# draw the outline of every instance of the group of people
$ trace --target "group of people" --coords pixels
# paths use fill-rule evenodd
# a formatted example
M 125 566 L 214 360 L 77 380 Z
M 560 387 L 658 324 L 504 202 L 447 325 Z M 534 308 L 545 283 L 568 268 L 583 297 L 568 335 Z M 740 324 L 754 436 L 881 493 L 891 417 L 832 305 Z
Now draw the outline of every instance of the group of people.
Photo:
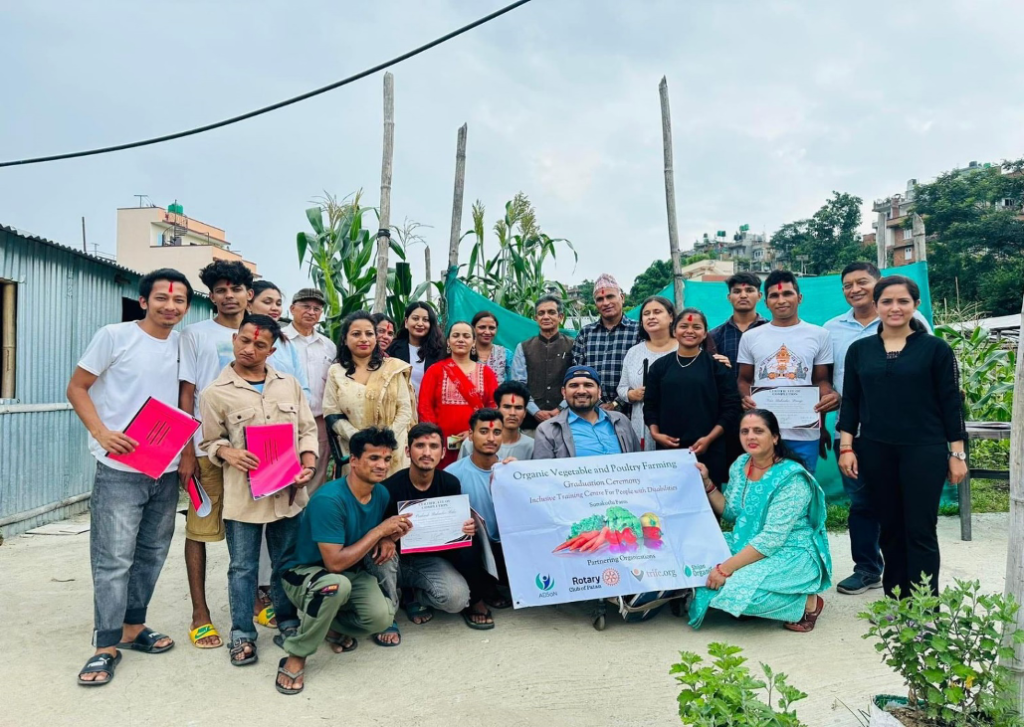
M 258 626 L 276 630 L 274 642 L 284 650 L 274 686 L 285 695 L 303 691 L 305 662 L 325 640 L 335 653 L 354 650 L 363 636 L 386 648 L 402 643 L 396 615 L 401 607 L 412 624 L 425 625 L 437 611 L 460 614 L 469 629 L 494 629 L 493 610 L 511 606 L 499 528 L 490 491 L 491 467 L 500 462 L 687 448 L 695 455 L 711 511 L 732 526 L 725 535 L 732 557 L 714 567 L 688 607 L 690 624 L 699 628 L 708 609 L 779 621 L 794 632 L 812 631 L 832 582 L 823 493 L 813 476 L 826 441 L 834 449 L 851 504 L 850 527 L 855 572 L 837 585 L 840 593 L 857 594 L 876 587 L 904 595 L 925 575 L 937 589 L 939 564 L 936 519 L 943 483 L 965 477 L 964 432 L 955 359 L 917 311 L 921 296 L 914 282 L 898 275 L 883 278 L 871 263 L 851 263 L 841 274 L 849 311 L 820 327 L 800 320 L 800 282 L 791 272 L 737 273 L 726 282 L 733 315 L 713 330 L 703 312 L 654 295 L 641 303 L 637 321 L 623 315 L 624 293 L 612 275 L 600 275 L 593 290 L 599 318 L 571 337 L 562 331 L 565 310 L 559 297 L 545 296 L 534 305 L 539 334 L 510 349 L 497 344 L 498 318 L 486 310 L 443 331 L 431 304 L 412 302 L 400 324 L 385 315 L 358 311 L 344 318 L 336 342 L 317 332 L 326 300 L 317 288 L 300 289 L 290 301 L 291 322 L 281 327 L 285 298 L 273 283 L 255 280 L 242 263 L 216 261 L 200 272 L 217 316 L 176 331 L 194 295 L 186 276 L 167 268 L 149 273 L 139 284 L 144 320 L 108 325 L 96 334 L 72 376 L 67 396 L 86 428 L 97 465 L 92 500 L 91 556 L 95 593 L 94 654 L 77 678 L 85 687 L 110 683 L 124 649 L 158 654 L 174 647 L 173 639 L 146 626 L 146 609 L 170 546 L 179 486 L 197 480 L 209 496 L 210 512 L 201 517 L 190 504 L 186 517 L 185 560 L 192 605 L 190 642 L 201 650 L 224 646 L 205 597 L 207 543 L 228 541 L 229 661 L 238 667 L 257 662 Z M 193 414 L 202 424 L 193 441 L 156 481 L 106 456 L 129 453 L 137 444 L 122 431 L 149 396 Z M 398 510 L 402 501 L 467 494 L 475 516 L 462 525 L 473 547 L 403 555 L 400 538 L 416 524 Z M 260 461 L 246 446 L 246 426 L 291 423 L 302 470 L 290 486 L 266 498 L 253 499 L 247 477 Z M 803 386 L 817 389 L 819 426 L 786 429 L 754 399 L 761 387 Z M 835 437 L 825 429 L 825 413 L 839 410 Z M 763 295 L 770 320 L 755 311 Z

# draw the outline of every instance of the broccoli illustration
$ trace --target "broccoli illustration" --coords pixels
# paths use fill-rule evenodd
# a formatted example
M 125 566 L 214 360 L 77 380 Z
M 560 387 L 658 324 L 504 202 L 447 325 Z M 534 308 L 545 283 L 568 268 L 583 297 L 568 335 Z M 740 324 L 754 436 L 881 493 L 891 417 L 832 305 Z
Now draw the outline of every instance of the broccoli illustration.
M 613 530 L 619 532 L 628 528 L 639 540 L 643 535 L 642 523 L 634 514 L 622 507 L 618 506 L 613 506 L 607 509 L 606 516 L 609 527 Z

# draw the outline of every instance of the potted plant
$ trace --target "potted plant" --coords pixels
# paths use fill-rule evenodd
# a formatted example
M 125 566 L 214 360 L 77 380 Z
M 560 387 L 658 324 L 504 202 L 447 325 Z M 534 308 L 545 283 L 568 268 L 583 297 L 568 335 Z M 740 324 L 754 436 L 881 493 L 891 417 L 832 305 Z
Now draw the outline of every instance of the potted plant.
M 713 661 L 706 666 L 698 654 L 691 652 L 680 652 L 680 662 L 672 665 L 670 672 L 682 686 L 678 699 L 680 717 L 683 724 L 693 727 L 807 727 L 790 708 L 793 703 L 805 698 L 806 694 L 788 684 L 786 674 L 773 672 L 765 663 L 760 665 L 765 679 L 755 677 L 746 665 L 747 659 L 741 655 L 743 649 L 728 644 L 715 642 L 708 645 L 708 652 Z M 757 695 L 763 691 L 767 697 L 763 700 Z
M 1015 617 L 1020 605 L 1011 597 L 981 593 L 980 581 L 958 581 L 935 596 L 926 578 L 907 598 L 887 597 L 873 603 L 859 616 L 872 624 L 864 638 L 877 639 L 875 647 L 883 656 L 883 660 L 903 678 L 909 689 L 908 699 L 879 694 L 872 702 L 869 726 L 889 727 L 894 725 L 944 727 L 1017 727 L 1024 724 L 1009 694 L 1010 672 L 998 659 L 1013 657 L 1012 643 L 1024 643 L 1024 631 L 1017 630 Z

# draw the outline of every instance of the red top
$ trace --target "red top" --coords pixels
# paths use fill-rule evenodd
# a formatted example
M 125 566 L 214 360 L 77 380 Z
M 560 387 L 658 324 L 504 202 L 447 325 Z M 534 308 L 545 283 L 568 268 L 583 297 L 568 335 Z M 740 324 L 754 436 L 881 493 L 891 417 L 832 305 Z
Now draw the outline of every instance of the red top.
M 469 430 L 469 421 L 472 414 L 482 408 L 495 408 L 494 393 L 498 385 L 497 377 L 489 367 L 477 362 L 474 372 L 468 375 L 463 372 L 455 361 L 449 358 L 426 370 L 421 381 L 418 404 L 418 413 L 420 422 L 433 422 L 441 428 L 444 440 L 445 454 L 439 467 L 443 469 L 458 458 L 458 450 L 447 450 L 447 440 L 449 436 L 461 434 Z

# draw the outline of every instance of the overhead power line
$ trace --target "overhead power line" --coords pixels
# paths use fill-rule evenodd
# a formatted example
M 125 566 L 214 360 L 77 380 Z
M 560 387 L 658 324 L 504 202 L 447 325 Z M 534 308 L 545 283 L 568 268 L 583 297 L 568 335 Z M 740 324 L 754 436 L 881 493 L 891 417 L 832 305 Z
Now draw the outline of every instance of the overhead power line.
M 41 163 L 108 153 L 166 142 L 202 133 L 230 125 L 265 114 L 325 93 L 362 79 L 413 57 L 444 43 L 503 15 L 531 1 L 532 0 L 518 0 L 492 13 L 447 34 L 392 59 L 341 80 L 288 99 L 261 108 L 219 121 L 179 132 L 128 143 L 74 152 L 24 159 L 0 162 L 0 168 Z

